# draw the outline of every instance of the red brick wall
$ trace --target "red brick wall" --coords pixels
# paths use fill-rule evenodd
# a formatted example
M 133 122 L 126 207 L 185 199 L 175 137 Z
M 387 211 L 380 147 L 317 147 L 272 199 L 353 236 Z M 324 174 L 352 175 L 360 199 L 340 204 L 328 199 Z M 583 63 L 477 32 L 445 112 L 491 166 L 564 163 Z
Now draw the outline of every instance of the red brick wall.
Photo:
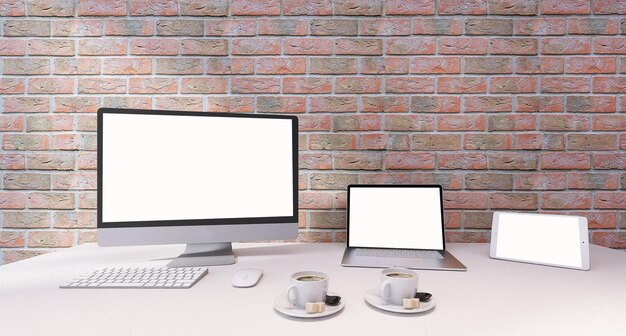
M 626 3 L 622 0 L 526 0 L 278 0 L 188 1 L 162 0 L 3 0 L 0 4 L 0 134 L 2 138 L 0 208 L 0 261 L 9 262 L 57 248 L 95 240 L 95 114 L 99 106 L 215 111 L 293 113 L 300 117 L 301 239 L 308 241 L 342 241 L 345 237 L 345 186 L 349 183 L 439 183 L 444 185 L 449 241 L 488 241 L 492 210 L 524 210 L 584 215 L 589 219 L 593 243 L 626 249 L 626 152 Z

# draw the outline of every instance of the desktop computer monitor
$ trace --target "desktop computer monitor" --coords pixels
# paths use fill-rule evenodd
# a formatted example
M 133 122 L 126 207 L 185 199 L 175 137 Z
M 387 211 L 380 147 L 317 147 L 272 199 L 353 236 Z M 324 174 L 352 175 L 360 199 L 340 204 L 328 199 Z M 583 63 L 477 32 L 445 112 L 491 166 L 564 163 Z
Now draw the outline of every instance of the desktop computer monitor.
M 235 263 L 231 242 L 242 241 L 297 238 L 298 232 L 298 120 L 294 116 L 166 111 L 100 108 L 98 112 L 98 178 L 97 239 L 100 246 L 187 243 L 186 251 L 167 266 L 173 267 L 228 264 Z

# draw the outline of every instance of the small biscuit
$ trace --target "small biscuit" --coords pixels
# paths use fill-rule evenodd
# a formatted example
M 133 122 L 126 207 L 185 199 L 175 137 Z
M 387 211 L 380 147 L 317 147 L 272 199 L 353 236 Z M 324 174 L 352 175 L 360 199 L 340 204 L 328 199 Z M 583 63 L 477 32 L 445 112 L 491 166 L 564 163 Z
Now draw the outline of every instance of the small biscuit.
M 307 302 L 305 308 L 306 312 L 310 314 L 317 313 L 321 313 L 325 311 L 325 303 L 323 302 Z
M 416 298 L 411 298 L 407 299 L 403 299 L 403 308 L 408 309 L 415 309 L 420 307 L 420 300 Z

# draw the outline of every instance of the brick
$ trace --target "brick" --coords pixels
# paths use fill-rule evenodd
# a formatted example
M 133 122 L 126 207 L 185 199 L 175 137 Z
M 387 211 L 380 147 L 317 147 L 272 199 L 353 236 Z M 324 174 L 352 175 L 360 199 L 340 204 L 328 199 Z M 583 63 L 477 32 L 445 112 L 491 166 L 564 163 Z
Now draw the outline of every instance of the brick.
M 493 15 L 536 15 L 538 8 L 538 1 L 536 0 L 516 1 L 518 0 L 489 0 L 489 13 Z
M 437 131 L 478 131 L 485 130 L 485 116 L 481 115 L 442 115 L 437 117 Z
M 295 19 L 262 19 L 258 21 L 258 35 L 291 35 L 300 36 L 307 35 L 308 26 L 308 22 L 306 21 Z
M 29 154 L 27 157 L 27 168 L 31 170 L 73 170 L 75 167 L 75 159 L 73 155 L 69 154 L 58 154 Z
M 587 209 L 591 208 L 591 194 L 587 192 L 543 192 L 541 196 L 541 208 L 546 209 Z
M 279 39 L 271 38 L 241 38 L 239 39 L 234 39 L 232 46 L 232 55 L 276 55 L 281 53 L 281 43 Z
M 211 96 L 207 98 L 207 111 L 212 112 L 239 112 L 244 113 L 253 111 L 253 99 L 250 97 L 240 97 L 236 96 L 224 97 L 219 97 Z
M 285 15 L 304 15 L 317 16 L 332 15 L 332 4 L 330 0 L 318 0 L 314 1 L 302 0 L 283 0 L 283 10 Z
M 508 112 L 512 111 L 512 101 L 511 97 L 503 96 L 465 96 L 464 99 L 464 103 L 463 107 L 465 112 Z
M 309 142 L 309 149 L 314 150 L 354 150 L 356 147 L 356 136 L 349 134 L 311 134 Z
M 465 188 L 468 190 L 511 190 L 513 187 L 513 176 L 510 174 L 488 173 L 470 173 L 465 175 Z
M 530 210 L 536 210 L 538 207 L 538 198 L 537 194 L 533 193 L 490 193 L 490 203 L 492 209 L 507 209 Z
M 156 58 L 156 66 L 155 73 L 158 74 L 174 75 L 175 74 L 181 75 L 190 74 L 204 74 L 204 69 L 203 60 L 200 58 Z
M 25 55 L 26 48 L 26 44 L 24 40 L 10 39 L 0 39 L 0 55 L 5 56 L 16 56 Z
M 297 242 L 318 243 L 326 243 L 333 242 L 332 236 L 332 232 L 328 231 L 301 231 L 298 235 Z
M 381 89 L 381 79 L 372 77 L 337 77 L 335 81 L 335 93 L 380 93 Z
M 490 78 L 490 93 L 527 93 L 536 92 L 536 87 L 537 85 L 536 78 L 532 77 L 513 76 L 509 77 L 494 77 Z
M 227 16 L 229 8 L 229 2 L 225 0 L 196 1 L 185 1 L 180 3 L 180 12 L 182 16 Z
M 385 78 L 385 93 L 430 93 L 434 92 L 434 78 L 426 77 L 420 77 L 415 76 L 411 77 L 389 77 Z
M 0 169 L 7 170 L 20 170 L 25 169 L 25 160 L 23 155 L 17 154 L 0 154 Z
M 593 115 L 592 118 L 592 131 L 622 131 L 626 130 L 626 115 Z
M 589 129 L 589 118 L 584 115 L 561 114 L 557 115 L 543 115 L 539 117 L 540 126 L 540 130 L 545 131 L 585 131 Z
M 564 72 L 564 62 L 563 58 L 557 57 L 520 57 L 516 59 L 516 67 L 515 69 L 516 73 L 525 74 L 559 74 Z
M 79 131 L 90 131 L 94 132 L 97 131 L 97 117 L 92 115 L 79 115 L 78 117 L 77 115 L 76 130 Z
M 541 53 L 544 54 L 591 54 L 591 41 L 590 37 L 548 37 L 543 39 L 542 38 L 541 49 Z
M 463 28 L 463 21 L 458 19 L 434 18 L 414 18 L 413 21 L 413 29 L 412 33 L 415 35 L 461 35 Z
M 74 15 L 74 4 L 67 1 L 61 0 L 44 0 L 46 1 L 30 2 L 28 4 L 28 15 L 31 16 L 54 17 L 66 17 Z
M 568 34 L 591 35 L 613 35 L 618 34 L 618 28 L 617 21 L 612 19 L 600 18 L 568 18 Z
M 480 192 L 450 191 L 443 194 L 444 209 L 483 209 L 487 208 L 488 200 L 488 195 L 484 192 Z
M 383 160 L 382 155 L 375 153 L 368 154 L 352 153 L 344 154 L 333 157 L 335 169 L 342 170 L 381 170 L 383 165 Z
M 0 16 L 25 16 L 25 2 L 22 0 L 4 0 L 0 5 Z
M 283 93 L 330 93 L 332 89 L 332 79 L 325 77 L 286 77 L 282 79 Z
M 573 0 L 564 2 L 557 0 L 542 0 L 540 6 L 540 14 L 552 14 L 556 15 L 571 14 L 590 14 L 590 2 L 583 0 Z
M 24 194 L 16 192 L 0 192 L 0 209 L 24 209 L 26 206 L 26 197 Z
M 373 16 L 382 15 L 383 5 L 383 0 L 334 0 L 334 14 L 337 15 L 360 16 Z
M 369 57 L 367 58 L 362 58 L 360 61 L 360 70 L 362 74 L 404 74 L 408 73 L 408 59 L 399 57 Z
M 97 56 L 124 55 L 127 53 L 127 41 L 124 39 L 90 39 L 86 40 L 84 39 L 79 41 L 78 55 Z
M 438 93 L 486 93 L 486 79 L 481 77 L 437 77 L 437 87 Z
M 445 241 L 451 243 L 488 243 L 490 239 L 489 232 L 487 231 L 445 231 Z
M 258 58 L 256 61 L 256 74 L 304 74 L 306 69 L 306 62 L 305 58 Z
M 105 94 L 118 93 L 126 93 L 126 79 L 116 78 L 98 77 L 100 78 L 79 78 L 78 83 L 78 93 L 101 93 Z
M 126 108 L 147 109 L 152 106 L 152 102 L 151 98 L 147 97 L 129 96 L 109 96 L 107 97 L 103 97 L 103 105 L 116 108 Z M 130 82 L 132 83 L 133 78 Z
M 620 0 L 605 0 L 607 1 L 595 2 L 593 4 L 593 14 L 626 14 L 626 5 Z
M 535 130 L 536 126 L 536 117 L 532 115 L 490 115 L 488 118 L 488 131 L 518 131 Z
M 331 120 L 330 116 L 316 115 L 303 115 L 298 117 L 299 121 L 299 131 L 330 131 L 330 126 Z
M 78 150 L 80 147 L 79 141 L 79 137 L 77 134 L 68 133 L 64 134 L 53 134 L 52 139 L 51 149 L 56 150 Z
M 299 167 L 302 169 L 306 169 L 325 170 L 332 169 L 332 159 L 330 154 L 299 154 Z
M 536 55 L 538 52 L 538 44 L 537 39 L 531 38 L 494 38 L 490 40 L 490 53 L 495 55 L 499 54 L 514 55 Z
M 24 233 L 17 231 L 2 231 L 0 234 L 0 247 L 4 248 L 11 247 L 23 247 L 25 244 Z
M 97 175 L 94 173 L 79 173 L 77 174 L 72 174 L 54 175 L 53 184 L 52 183 L 53 189 L 62 190 L 96 190 L 97 186 Z
M 586 93 L 590 91 L 590 84 L 589 78 L 581 77 L 545 77 L 540 79 L 540 91 L 543 93 Z
M 407 184 L 411 183 L 412 175 L 419 174 L 413 172 L 409 173 L 405 172 L 395 172 L 391 173 L 387 172 L 380 172 L 376 173 L 362 173 L 358 174 L 359 178 L 359 183 L 364 184 Z M 424 172 L 420 174 L 425 174 Z
M 23 131 L 24 125 L 24 120 L 23 116 L 19 115 L 10 115 L 4 116 L 0 115 L 0 132 L 18 132 Z
M 598 153 L 593 155 L 593 165 L 594 169 L 622 169 L 620 170 L 626 169 L 626 157 L 621 153 L 606 153 L 604 154 Z
M 435 119 L 431 116 L 426 115 L 404 114 L 392 114 L 390 115 L 385 115 L 385 125 L 384 127 L 385 131 L 407 131 L 420 132 L 433 131 L 435 127 Z
M 157 109 L 179 110 L 203 111 L 203 106 L 202 97 L 198 96 L 183 96 L 179 97 L 160 97 L 156 98 L 155 105 Z
M 540 157 L 540 163 L 541 169 L 590 169 L 590 159 L 589 154 L 585 153 L 543 153 Z
M 411 35 L 411 20 L 403 18 L 385 18 L 383 19 L 372 19 L 360 21 L 360 35 L 380 36 Z
M 375 115 L 338 115 L 333 117 L 333 130 L 338 131 L 364 131 L 381 130 L 381 120 L 379 116 Z
M 626 209 L 626 198 L 623 192 L 596 192 L 594 201 L 595 208 L 600 209 Z
M 152 74 L 152 59 L 148 58 L 109 58 L 103 60 L 102 67 L 102 73 L 105 74 L 131 75 L 148 74 Z
M 31 39 L 28 44 L 28 51 L 29 55 L 38 56 L 69 56 L 74 55 L 74 41 L 69 40 L 53 39 Z
M 327 229 L 334 228 L 345 228 L 346 224 L 346 215 L 345 211 L 310 211 L 310 227 L 313 228 Z M 313 237 L 309 237 L 308 239 L 314 238 L 313 240 L 317 242 L 324 236 L 318 236 L 323 232 L 319 232 Z
M 389 170 L 417 170 L 434 169 L 435 165 L 435 158 L 434 154 L 430 153 L 401 152 L 392 153 L 386 153 L 384 159 L 385 168 Z
M 134 39 L 131 41 L 130 54 L 135 55 L 177 55 L 179 43 L 177 39 L 171 38 L 163 38 L 161 39 Z
M 513 21 L 509 19 L 465 19 L 465 35 L 512 35 L 513 31 Z
M 469 74 L 504 74 L 512 72 L 512 59 L 505 57 L 466 57 L 464 67 L 464 73 Z
M 490 229 L 492 224 L 492 218 L 493 214 L 492 212 L 474 211 L 463 211 L 463 229 Z
M 357 72 L 357 64 L 355 58 L 341 57 L 333 57 L 329 58 L 310 58 L 310 64 L 309 73 L 316 74 L 353 74 Z
M 73 124 L 74 118 L 70 115 L 49 115 L 44 115 L 27 116 L 26 123 L 26 129 L 28 132 L 37 131 L 69 131 L 73 129 Z
M 626 54 L 626 37 L 598 37 L 594 39 L 594 49 L 595 53 L 602 54 Z
M 234 93 L 279 93 L 280 82 L 280 78 L 264 77 L 256 77 L 252 78 L 242 77 L 235 77 L 231 79 L 231 91 Z
M 592 190 L 603 189 L 618 189 L 619 183 L 618 176 L 614 174 L 604 173 L 569 173 L 567 177 L 568 181 L 568 189 L 588 189 Z
M 487 14 L 487 0 L 439 0 L 438 3 L 437 13 L 441 15 L 483 15 Z
M 30 193 L 28 202 L 29 208 L 34 209 L 74 209 L 75 201 L 74 194 L 70 193 L 50 193 L 39 192 L 35 193 Z
M 563 96 L 547 96 L 543 95 L 541 96 L 516 96 L 516 100 L 517 112 L 561 112 L 564 110 L 563 105 Z
M 500 134 L 467 134 L 464 138 L 464 148 L 468 150 L 506 150 L 512 148 L 512 138 L 510 135 Z
M 130 15 L 137 16 L 174 16 L 178 15 L 178 2 L 175 0 L 134 0 L 129 2 L 129 6 L 128 11 Z
M 174 93 L 178 92 L 178 86 L 176 78 L 162 77 L 154 77 L 150 78 L 130 78 L 129 80 L 128 91 L 131 93 Z
M 482 55 L 487 54 L 488 46 L 488 40 L 484 38 L 472 37 L 441 37 L 439 40 L 439 53 L 442 54 L 476 55 Z
M 288 55 L 328 55 L 332 54 L 333 47 L 333 43 L 332 39 L 322 38 L 285 38 L 284 47 L 284 53 Z
M 155 31 L 154 23 L 152 20 L 136 19 L 124 19 L 120 20 L 104 20 L 104 31 L 105 35 L 114 36 L 149 36 L 154 35 Z
M 537 170 L 537 157 L 533 154 L 502 153 L 500 154 L 493 154 L 489 155 L 488 160 L 490 169 L 505 170 Z
M 366 133 L 359 136 L 358 144 L 358 149 L 371 150 L 383 150 L 387 148 L 387 143 L 389 142 L 389 138 L 386 134 L 382 133 Z
M 592 85 L 594 93 L 626 93 L 626 77 L 608 77 L 598 76 L 592 78 Z M 622 104 L 626 100 L 622 99 Z
M 54 228 L 96 228 L 96 213 L 93 211 L 72 211 L 70 212 L 54 212 Z
M 436 48 L 436 40 L 431 37 L 396 37 L 392 38 L 387 39 L 386 53 L 389 55 L 414 55 L 435 54 Z
M 20 229 L 31 228 L 45 228 L 50 226 L 50 216 L 48 212 L 42 212 L 24 211 L 14 212 L 4 211 L 2 215 L 3 217 L 3 228 L 16 228 Z
M 590 151 L 613 150 L 617 150 L 617 136 L 614 134 L 567 134 L 567 150 L 585 150 Z
M 8 75 L 36 75 L 49 74 L 50 72 L 49 60 L 36 58 L 6 58 L 3 62 L 3 74 Z
M 126 1 L 120 0 L 78 0 L 78 16 L 125 16 L 126 14 L 127 6 Z M 130 3 L 135 3 L 138 1 L 134 1 Z
M 623 232 L 619 232 L 611 231 L 607 232 L 595 231 L 591 233 L 591 242 L 594 244 L 611 248 L 624 248 L 626 245 L 626 234 Z
M 601 57 L 595 56 L 593 57 L 571 57 L 567 59 L 567 62 L 565 67 L 566 73 L 584 74 L 593 73 L 615 73 L 616 69 L 616 59 L 613 57 Z
M 465 154 L 452 153 L 448 154 L 438 154 L 438 169 L 460 169 L 479 170 L 483 170 L 487 169 L 487 159 L 486 155 L 482 154 Z
M 50 108 L 49 101 L 50 99 L 47 97 L 31 97 L 27 96 L 23 97 L 16 97 L 4 96 L 3 99 L 3 103 L 4 113 L 17 113 L 15 112 L 25 113 L 49 112 Z
M 75 97 L 54 97 L 54 106 L 53 111 L 55 112 L 70 113 L 74 112 L 81 113 L 88 113 L 86 112 L 94 113 L 101 107 L 100 98 L 96 97 L 81 96 Z
M 78 169 L 83 170 L 93 170 L 97 169 L 97 160 L 96 153 L 79 153 L 77 163 Z
M 309 99 L 309 112 L 357 112 L 357 102 L 356 97 L 350 96 L 311 96 Z
M 50 189 L 51 185 L 51 180 L 50 175 L 38 174 L 4 174 L 3 179 L 3 186 L 5 190 L 46 190 Z
M 257 96 L 257 112 L 285 113 L 304 113 L 306 104 L 305 103 L 305 98 L 303 97 L 286 96 L 282 97 L 270 96 Z
M 542 18 L 522 19 L 515 21 L 514 30 L 515 35 L 565 35 L 566 31 L 566 20 L 562 18 L 552 18 L 540 17 Z
M 356 20 L 344 19 L 315 19 L 311 20 L 310 27 L 310 35 L 339 36 L 354 36 L 358 34 L 358 24 Z
M 453 96 L 413 96 L 411 99 L 411 112 L 426 112 L 449 113 L 460 112 L 460 98 Z
M 408 112 L 409 108 L 409 104 L 408 97 L 398 96 L 361 96 L 361 108 L 362 112 L 384 112 L 389 113 Z
M 203 22 L 198 20 L 157 20 L 156 23 L 156 31 L 157 35 L 164 36 L 203 36 L 204 30 Z
M 340 38 L 335 40 L 335 54 L 340 55 L 382 55 L 382 39 L 366 39 Z M 392 53 L 389 50 L 388 53 Z
M 72 247 L 74 238 L 74 233 L 70 231 L 33 231 L 29 232 L 28 241 L 28 247 L 42 247 L 47 248 L 56 247 L 54 248 L 63 247 Z
M 24 93 L 25 89 L 24 80 L 15 78 L 0 78 L 0 94 L 17 94 Z M 30 92 L 32 93 L 39 93 L 37 92 Z M 29 90 L 30 91 L 30 87 Z
M 71 58 L 58 58 L 54 59 L 54 74 L 59 75 L 79 75 L 96 74 L 100 74 L 101 70 L 100 61 L 99 59 L 89 58 L 79 58 L 73 57 Z
M 205 21 L 206 36 L 252 36 L 256 35 L 256 21 L 249 19 L 220 19 L 218 20 L 209 20 Z
M 588 222 L 588 227 L 593 229 L 600 228 L 615 228 L 617 223 L 616 212 L 594 211 L 573 211 L 568 213 L 577 216 L 582 216 L 587 218 Z
M 50 36 L 51 28 L 50 21 L 42 20 L 26 20 L 23 19 L 19 20 L 4 20 L 3 25 L 3 32 L 4 36 L 11 37 L 21 36 L 28 37 L 37 37 L 35 36 L 45 37 Z
M 461 66 L 460 57 L 437 56 L 439 57 L 415 57 L 411 59 L 410 70 L 411 73 L 420 74 L 456 74 L 460 73 Z
M 227 78 L 183 78 L 181 82 L 181 93 L 204 93 L 208 94 L 217 93 L 226 93 L 227 82 Z M 175 89 L 176 84 L 174 81 L 173 85 Z
M 207 58 L 207 74 L 217 74 L 221 75 L 240 74 L 252 74 L 254 66 L 254 60 L 249 58 L 229 58 L 222 57 L 218 58 Z
M 525 173 L 512 175 L 514 176 L 514 188 L 518 190 L 564 190 L 566 187 L 566 175 L 562 173 L 544 173 L 534 172 L 532 173 Z
M 102 35 L 102 23 L 100 20 L 84 19 L 74 20 L 52 21 L 52 35 L 60 37 L 81 37 L 85 36 L 94 37 Z
M 616 100 L 614 96 L 568 96 L 566 99 L 566 110 L 569 112 L 616 112 Z
M 48 136 L 40 134 L 4 134 L 2 138 L 3 142 L 2 149 L 5 150 L 34 150 L 32 151 L 47 150 L 48 148 Z
M 462 146 L 461 143 L 461 135 L 457 134 L 413 134 L 411 140 L 411 149 L 413 150 L 436 151 L 461 150 Z
M 279 15 L 281 10 L 281 5 L 279 0 L 233 0 L 231 3 L 231 11 L 232 15 L 249 15 L 253 16 L 270 15 Z

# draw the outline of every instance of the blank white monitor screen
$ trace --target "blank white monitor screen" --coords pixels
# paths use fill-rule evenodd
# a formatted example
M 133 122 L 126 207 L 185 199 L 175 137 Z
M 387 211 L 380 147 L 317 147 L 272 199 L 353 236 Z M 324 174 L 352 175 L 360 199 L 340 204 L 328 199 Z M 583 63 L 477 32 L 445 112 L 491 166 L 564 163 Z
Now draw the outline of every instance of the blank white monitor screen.
M 293 216 L 293 202 L 292 119 L 282 119 L 204 116 L 128 114 L 105 113 L 103 117 L 103 178 L 102 182 L 103 222 L 269 217 Z
M 350 189 L 349 212 L 349 247 L 360 247 L 444 250 L 443 231 L 440 197 L 440 189 L 436 187 L 354 187 Z
M 516 213 L 499 213 L 497 234 L 496 257 L 501 258 L 574 267 L 582 267 L 580 227 L 578 217 L 570 216 L 533 215 Z

